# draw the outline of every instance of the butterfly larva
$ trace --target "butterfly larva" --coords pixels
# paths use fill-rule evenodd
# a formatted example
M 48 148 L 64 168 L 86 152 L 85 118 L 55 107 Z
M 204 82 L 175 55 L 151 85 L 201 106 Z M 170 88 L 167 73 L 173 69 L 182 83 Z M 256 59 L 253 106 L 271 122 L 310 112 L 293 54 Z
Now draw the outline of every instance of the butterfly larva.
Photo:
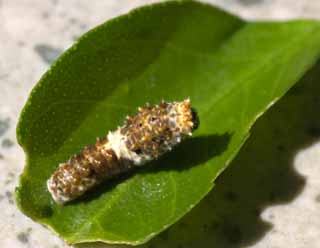
M 198 127 L 198 118 L 196 112 L 191 108 L 191 104 L 189 99 L 180 102 L 171 102 L 173 103 L 162 102 L 158 105 L 152 106 L 148 104 L 144 107 L 138 108 L 138 113 L 134 116 L 127 118 L 123 126 L 112 132 L 109 132 L 105 138 L 98 138 L 95 144 L 84 148 L 79 154 L 75 155 L 67 162 L 60 165 L 47 182 L 47 187 L 53 198 L 56 202 L 62 204 L 83 195 L 86 191 L 99 184 L 109 178 L 111 178 L 136 166 L 140 166 L 149 161 L 156 159 L 161 155 L 170 150 L 183 139 L 192 134 L 192 131 Z

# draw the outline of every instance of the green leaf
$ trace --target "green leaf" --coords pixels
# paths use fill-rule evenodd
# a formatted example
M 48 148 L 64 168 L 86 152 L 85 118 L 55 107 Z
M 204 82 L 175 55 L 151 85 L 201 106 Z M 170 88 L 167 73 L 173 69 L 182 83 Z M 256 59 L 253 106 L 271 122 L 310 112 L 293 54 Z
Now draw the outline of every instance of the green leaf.
M 22 211 L 31 218 L 50 227 L 70 243 L 101 241 L 112 243 L 139 244 L 145 242 L 178 220 L 202 199 L 212 189 L 214 180 L 235 156 L 246 139 L 250 128 L 258 117 L 291 87 L 320 56 L 320 23 L 316 21 L 294 21 L 278 23 L 248 23 L 210 6 L 188 1 L 184 2 L 168 2 L 141 8 L 101 25 L 86 34 L 58 59 L 33 90 L 21 114 L 17 130 L 17 137 L 27 156 L 27 163 L 17 190 L 17 201 Z M 84 146 L 94 142 L 96 137 L 101 136 L 121 125 L 126 115 L 135 113 L 137 107 L 149 102 L 156 103 L 162 100 L 171 101 L 183 100 L 189 96 L 200 117 L 200 127 L 193 138 L 186 141 L 164 157 L 125 177 L 107 183 L 83 198 L 64 206 L 55 205 L 46 188 L 46 182 L 59 163 L 65 161 Z

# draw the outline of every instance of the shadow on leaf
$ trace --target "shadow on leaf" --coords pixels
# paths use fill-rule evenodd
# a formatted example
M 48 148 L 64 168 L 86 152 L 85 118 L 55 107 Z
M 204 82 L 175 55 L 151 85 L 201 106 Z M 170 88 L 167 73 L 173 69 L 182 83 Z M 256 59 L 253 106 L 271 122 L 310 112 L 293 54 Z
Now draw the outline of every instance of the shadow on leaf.
M 192 138 L 187 139 L 180 144 L 176 146 L 172 152 L 168 152 L 162 157 L 158 160 L 151 163 L 150 166 L 147 165 L 140 170 L 144 173 L 152 173 L 156 171 L 169 170 L 185 170 L 194 166 L 205 163 L 210 159 L 223 153 L 227 148 L 230 141 L 232 134 L 227 133 L 220 135 L 216 134 L 207 136 L 200 136 Z
M 175 147 L 173 151 L 168 153 L 161 157 L 159 159 L 139 168 L 134 169 L 115 178 L 107 181 L 101 185 L 93 189 L 79 198 L 65 205 L 71 205 L 94 200 L 108 191 L 111 191 L 114 187 L 128 179 L 134 175 L 140 173 L 150 174 L 165 170 L 184 170 L 200 164 L 204 163 L 215 156 L 218 156 L 226 150 L 231 138 L 231 134 L 225 133 L 227 134 L 220 135 L 200 136 L 187 139 L 179 145 Z

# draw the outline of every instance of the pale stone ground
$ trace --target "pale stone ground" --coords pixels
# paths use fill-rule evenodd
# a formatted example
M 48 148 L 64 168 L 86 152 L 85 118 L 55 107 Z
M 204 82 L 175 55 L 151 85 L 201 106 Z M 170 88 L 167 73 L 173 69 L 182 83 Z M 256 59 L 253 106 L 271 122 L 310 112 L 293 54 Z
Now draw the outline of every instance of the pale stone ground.
M 18 179 L 24 165 L 24 153 L 15 141 L 15 128 L 19 114 L 31 89 L 56 57 L 73 43 L 75 39 L 85 32 L 98 24 L 127 11 L 137 6 L 156 1 L 138 0 L 111 0 L 105 1 L 93 0 L 89 1 L 79 0 L 60 1 L 56 0 L 0 0 L 0 147 L 0 239 L 0 247 L 6 248 L 33 247 L 44 247 L 55 248 L 68 246 L 50 231 L 26 217 L 18 211 L 13 201 L 12 195 Z M 261 218 L 270 221 L 277 232 L 270 230 L 262 238 L 250 247 L 261 248 L 278 248 L 282 247 L 313 248 L 320 247 L 320 142 L 307 147 L 296 155 L 294 163 L 298 173 L 306 177 L 306 184 L 301 193 L 289 203 L 268 207 L 261 214 Z M 320 1 L 311 0 L 207 0 L 247 19 L 285 19 L 299 17 L 305 17 L 320 18 Z

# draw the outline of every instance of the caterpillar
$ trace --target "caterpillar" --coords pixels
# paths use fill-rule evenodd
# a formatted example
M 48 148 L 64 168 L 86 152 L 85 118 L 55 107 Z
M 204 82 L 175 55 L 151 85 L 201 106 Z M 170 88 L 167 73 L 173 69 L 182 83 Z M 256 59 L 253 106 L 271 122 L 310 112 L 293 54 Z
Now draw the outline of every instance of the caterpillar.
M 106 180 L 114 177 L 135 167 L 144 165 L 148 162 L 156 159 L 163 154 L 171 150 L 175 145 L 179 143 L 185 138 L 192 135 L 192 131 L 198 128 L 199 120 L 196 112 L 191 106 L 190 99 L 179 102 L 162 102 L 157 105 L 153 105 L 147 104 L 143 107 L 139 107 L 136 115 L 127 117 L 123 125 L 114 131 L 110 131 L 105 138 L 97 138 L 96 144 L 85 147 L 80 153 L 73 156 L 65 163 L 61 163 L 48 180 L 47 185 L 48 190 L 56 203 L 63 204 L 77 198 L 82 195 L 90 189 L 100 184 Z

